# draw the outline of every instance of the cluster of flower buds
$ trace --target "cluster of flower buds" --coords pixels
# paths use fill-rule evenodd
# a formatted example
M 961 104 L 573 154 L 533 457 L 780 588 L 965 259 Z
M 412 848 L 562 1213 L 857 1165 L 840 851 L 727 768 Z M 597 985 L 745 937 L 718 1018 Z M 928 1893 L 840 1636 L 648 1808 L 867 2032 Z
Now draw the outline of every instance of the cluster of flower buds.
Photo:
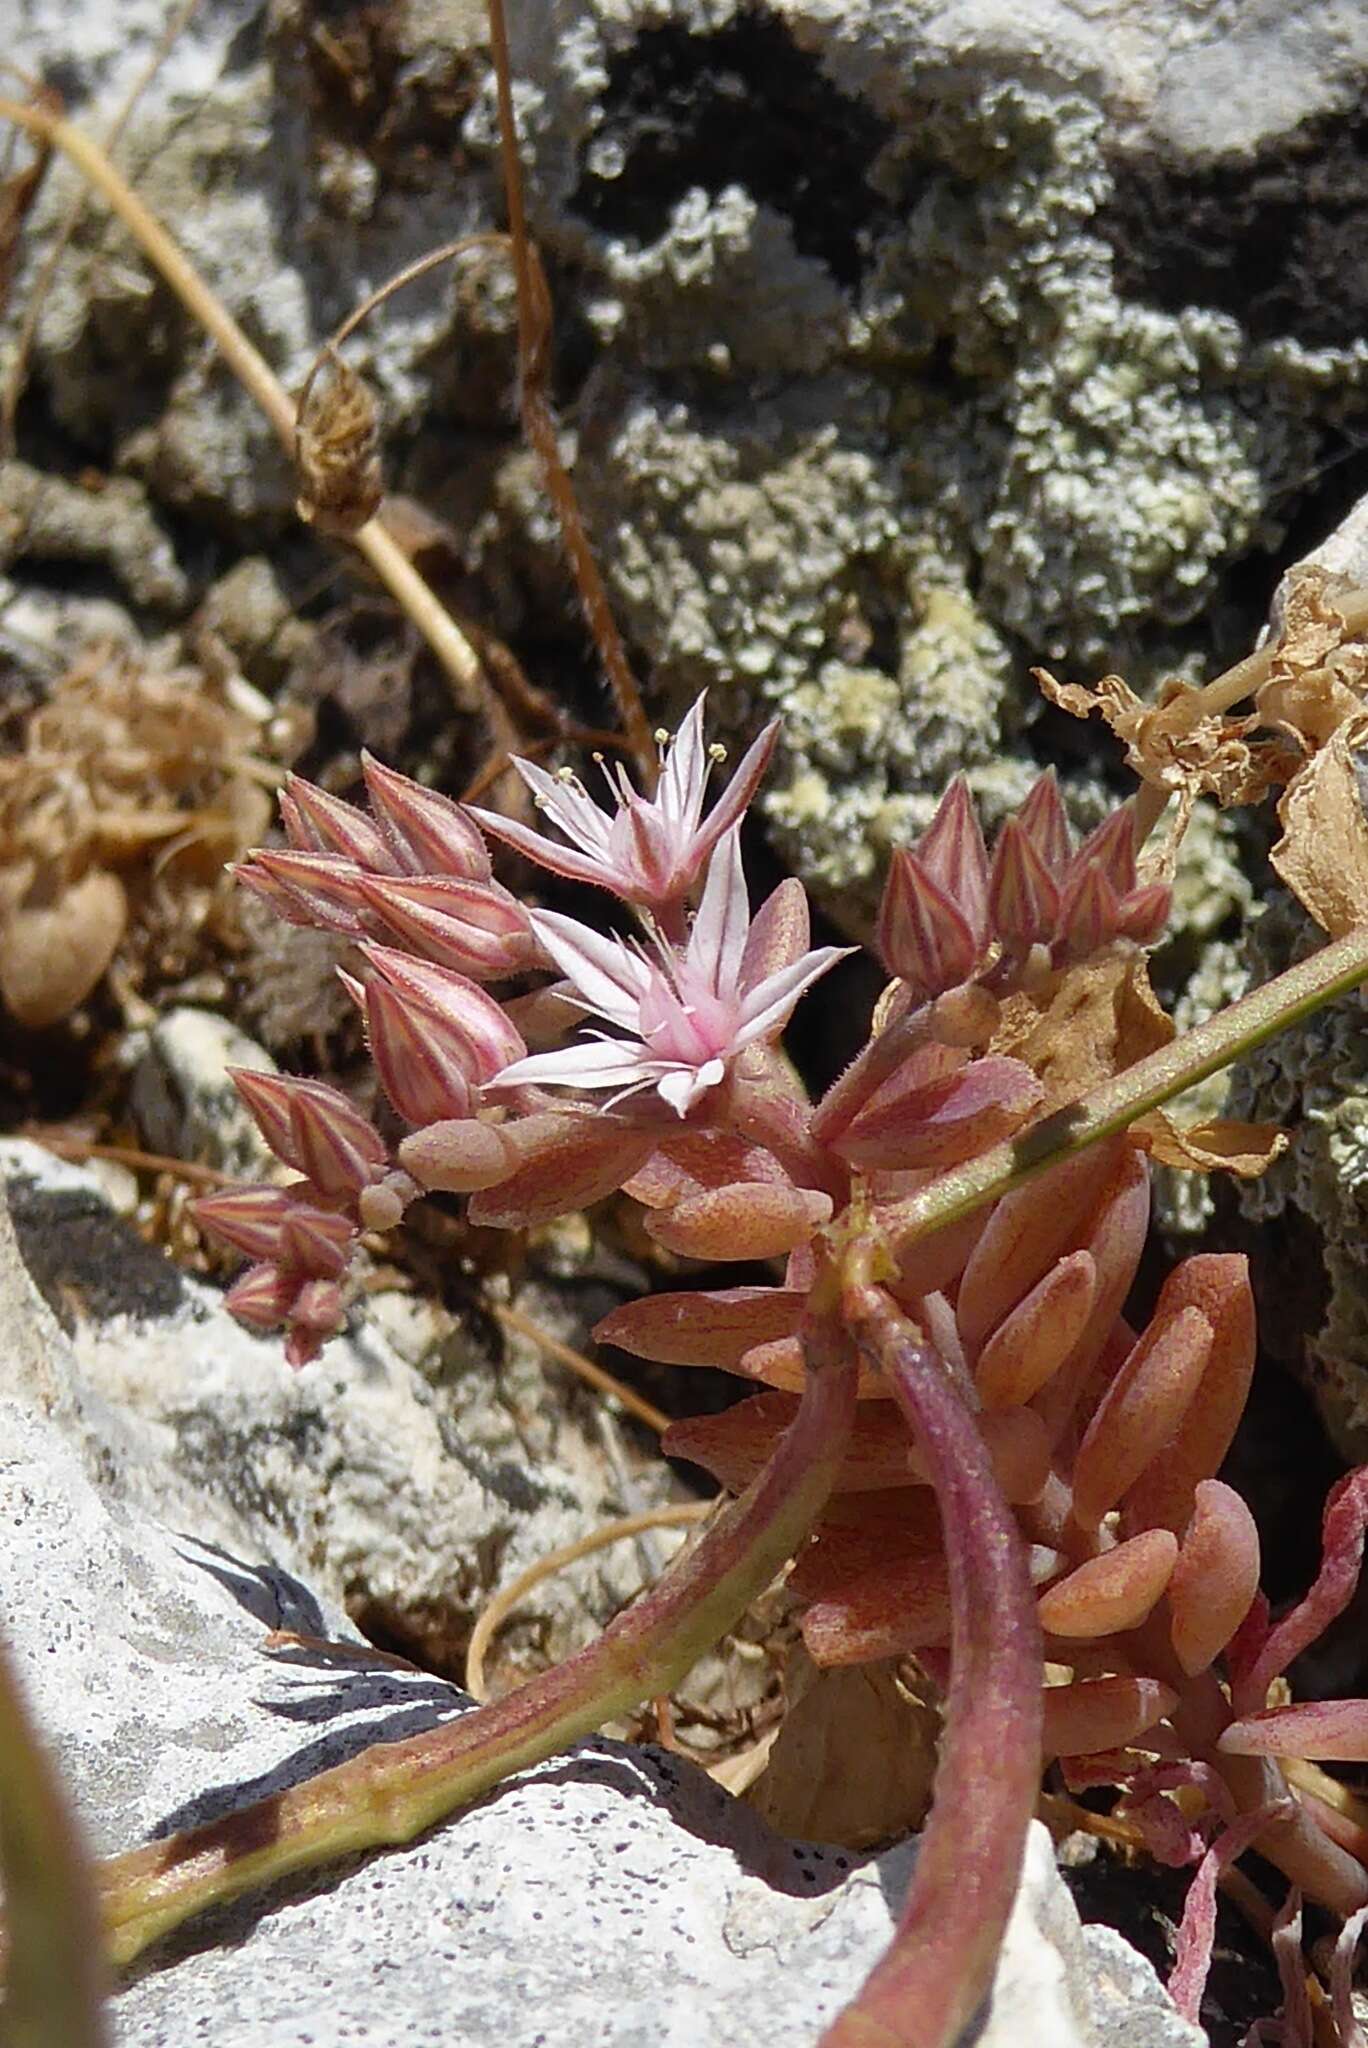
M 502 980 L 534 966 L 538 956 L 525 909 L 492 876 L 490 857 L 480 831 L 458 804 L 363 755 L 363 769 L 372 816 L 291 774 L 279 800 L 289 850 L 256 850 L 235 871 L 237 878 L 288 923 L 334 932 L 350 939 L 385 942 L 478 981 Z
M 1138 880 L 1133 810 L 1126 804 L 1111 813 L 1075 851 L 1053 769 L 1038 778 L 1018 812 L 1001 828 L 990 859 L 966 782 L 956 777 L 917 846 L 894 853 L 878 920 L 878 947 L 885 965 L 921 1002 L 958 987 L 992 966 L 996 985 L 1005 986 L 1037 953 L 1053 968 L 1089 958 L 1120 937 L 1144 946 L 1157 940 L 1168 918 L 1172 893 L 1165 884 Z
M 194 1207 L 200 1223 L 254 1262 L 228 1293 L 225 1305 L 244 1323 L 264 1330 L 286 1326 L 289 1363 L 308 1363 L 344 1322 L 343 1282 L 369 1201 L 383 1186 L 390 1167 L 387 1149 L 379 1132 L 342 1093 L 326 1084 L 249 1069 L 232 1070 L 233 1082 L 274 1154 L 303 1177 L 284 1186 L 254 1185 L 201 1197 Z

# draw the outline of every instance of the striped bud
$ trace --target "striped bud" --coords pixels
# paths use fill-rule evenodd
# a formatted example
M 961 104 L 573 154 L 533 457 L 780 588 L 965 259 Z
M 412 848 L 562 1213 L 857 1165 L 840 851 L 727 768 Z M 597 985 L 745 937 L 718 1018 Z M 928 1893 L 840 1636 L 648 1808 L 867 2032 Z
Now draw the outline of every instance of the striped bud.
M 360 888 L 366 907 L 387 932 L 428 959 L 477 979 L 494 979 L 518 973 L 534 963 L 537 951 L 526 914 L 514 897 L 497 885 L 446 877 L 361 877 Z
M 380 829 L 364 812 L 296 775 L 289 774 L 279 800 L 281 818 L 292 847 L 301 852 L 340 855 L 363 870 L 393 874 L 396 865 L 392 851 Z
M 988 855 L 974 804 L 964 777 L 959 774 L 949 785 L 928 828 L 912 850 L 922 871 L 959 912 L 980 947 L 987 941 L 988 931 Z
M 434 874 L 481 882 L 491 875 L 490 856 L 476 824 L 456 802 L 383 765 L 363 750 L 361 762 L 370 801 L 400 870 L 411 875 Z
M 983 948 L 973 926 L 951 897 L 931 875 L 916 854 L 900 849 L 893 855 L 881 903 L 877 929 L 877 948 L 888 972 L 906 981 L 918 999 L 926 1000 L 961 984 L 976 970 Z
M 278 1254 L 281 1224 L 291 1203 L 285 1189 L 263 1184 L 225 1190 L 197 1198 L 189 1206 L 197 1226 L 255 1260 L 273 1260 Z
M 995 846 L 989 880 L 989 918 L 992 932 L 1011 951 L 1018 952 L 1054 936 L 1059 909 L 1059 887 L 1019 819 L 1013 817 L 1004 825 Z
M 1015 815 L 1021 831 L 1031 843 L 1047 870 L 1054 876 L 1061 877 L 1071 857 L 1070 833 L 1054 769 L 1050 768 L 1038 777 Z

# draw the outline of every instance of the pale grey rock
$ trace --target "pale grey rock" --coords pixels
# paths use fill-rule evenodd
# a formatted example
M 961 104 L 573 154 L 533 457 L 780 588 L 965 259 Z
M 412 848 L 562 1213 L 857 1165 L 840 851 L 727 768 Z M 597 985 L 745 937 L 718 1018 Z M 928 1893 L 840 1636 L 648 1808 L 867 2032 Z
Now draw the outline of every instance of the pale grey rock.
M 1207 2048 L 1204 2030 L 1181 2018 L 1158 1981 L 1151 1964 L 1113 1929 L 1096 1924 L 1083 1928 L 1083 1943 L 1088 1966 L 1094 2023 L 1099 2041 L 1109 2048 Z
M 502 2048 L 593 2042 L 623 2048 L 743 2048 L 780 2039 L 813 2044 L 885 1947 L 916 1851 L 909 1845 L 861 1865 L 842 1853 L 782 1840 L 697 1771 L 660 1752 L 595 1740 L 522 1776 L 419 1842 L 237 1903 L 162 1946 L 118 1995 L 114 2017 L 119 2048 L 238 2048 L 499 2041 Z M 366 1744 L 413 1734 L 465 1709 L 463 1695 L 437 1679 L 394 1671 L 357 1642 L 335 1610 L 285 1569 L 153 1521 L 89 1476 L 75 1381 L 29 1315 L 14 1323 L 12 1276 L 0 1310 L 8 1355 L 24 1361 L 0 1397 L 6 1452 L 0 1474 L 7 1561 L 0 1616 L 40 1727 L 55 1753 L 93 1847 L 102 1854 L 223 1814 L 350 1756 Z M 1188 2032 L 1162 2026 L 1163 1996 L 1143 1963 L 1128 1973 L 1108 1954 L 1100 2025 L 1094 2022 L 1086 1945 L 1042 1828 L 1034 1827 L 988 2020 L 972 2034 L 977 2047 L 1188 2048 Z M 270 1654 L 263 1636 L 278 1627 L 329 1637 L 336 1648 Z
M 669 1469 L 653 1457 L 635 1474 L 619 1454 L 605 1455 L 596 1399 L 546 1395 L 544 1363 L 528 1343 L 514 1342 L 497 1362 L 445 1311 L 399 1294 L 376 1294 L 318 1363 L 291 1373 L 277 1339 L 252 1336 L 224 1312 L 219 1291 L 182 1273 L 113 1214 L 101 1180 L 26 1143 L 0 1143 L 0 1163 L 22 1256 L 0 1256 L 0 1320 L 37 1327 L 50 1370 L 72 1388 L 85 1452 L 122 1501 L 237 1552 L 307 1576 L 321 1595 L 439 1667 L 458 1672 L 474 1617 L 497 1586 L 610 1517 L 653 1504 L 670 1493 Z M 526 1649 L 540 1661 L 577 1645 L 637 1590 L 657 1562 L 631 1544 L 617 1544 L 548 1579 L 502 1638 L 514 1655 Z M 66 1324 L 59 1331 L 37 1289 Z
M 188 592 L 187 580 L 177 563 L 171 545 L 152 514 L 145 488 L 131 478 L 105 479 L 95 491 L 46 474 L 27 463 L 12 460 L 0 463 L 0 564 L 7 568 L 21 560 L 106 567 L 137 604 L 175 612 L 183 608 Z
M 518 96 L 534 225 L 548 262 L 570 374 L 565 433 L 607 572 L 665 719 L 708 682 L 715 719 L 739 734 L 774 706 L 794 714 L 766 811 L 782 853 L 852 928 L 867 920 L 888 846 L 920 828 L 948 771 L 964 766 L 991 817 L 1020 799 L 1040 709 L 1025 662 L 1124 667 L 1135 684 L 1239 654 L 1255 624 L 1249 587 L 1368 410 L 1362 248 L 1368 197 L 1351 131 L 1368 69 L 1368 26 L 1357 0 L 1213 7 L 1197 0 L 767 0 L 536 0 L 513 11 Z M 289 383 L 336 320 L 391 268 L 446 236 L 494 223 L 493 132 L 478 10 L 464 0 L 387 11 L 370 70 L 390 96 L 342 118 L 307 8 L 231 0 L 196 17 L 130 122 L 125 157 Z M 45 402 L 109 467 L 145 478 L 155 501 L 219 532 L 286 519 L 294 488 L 266 430 L 93 209 L 42 321 L 36 358 Z M 505 418 L 511 363 L 506 274 L 487 260 L 409 289 L 370 317 L 349 351 L 378 387 L 397 476 L 451 516 L 503 629 L 517 637 L 528 602 L 564 615 L 562 555 Z M 86 0 L 21 0 L 15 53 L 59 70 L 81 119 L 108 119 L 163 23 L 152 0 L 103 16 Z M 31 227 L 32 270 L 71 183 L 56 176 Z M 1101 794 L 1086 755 L 1069 778 L 1079 824 L 1095 818 Z
M 148 1031 L 146 1047 L 133 1071 L 130 1102 L 145 1146 L 167 1156 L 192 1160 L 246 1177 L 265 1177 L 275 1162 L 258 1129 L 235 1090 L 227 1070 L 232 1067 L 275 1073 L 275 1062 L 255 1041 L 219 1014 L 187 1005 L 162 1012 Z

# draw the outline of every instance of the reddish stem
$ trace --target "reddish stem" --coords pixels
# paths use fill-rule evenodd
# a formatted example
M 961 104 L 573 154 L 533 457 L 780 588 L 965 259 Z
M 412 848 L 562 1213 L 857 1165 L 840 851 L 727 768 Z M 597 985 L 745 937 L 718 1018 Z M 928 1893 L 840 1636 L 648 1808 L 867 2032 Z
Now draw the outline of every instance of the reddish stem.
M 952 1665 L 935 1799 L 920 1846 L 912 1888 L 893 1944 L 856 2001 L 825 2034 L 822 2048 L 949 2048 L 986 1998 L 1018 1883 L 1026 1831 L 1037 1800 L 1040 1779 L 1042 1644 L 1024 1546 L 994 1477 L 979 1431 L 936 1354 L 924 1345 L 882 1289 L 867 1285 L 847 1288 L 842 1303 L 846 1323 L 867 1359 L 883 1371 L 913 1430 L 941 1509 L 952 1609 Z

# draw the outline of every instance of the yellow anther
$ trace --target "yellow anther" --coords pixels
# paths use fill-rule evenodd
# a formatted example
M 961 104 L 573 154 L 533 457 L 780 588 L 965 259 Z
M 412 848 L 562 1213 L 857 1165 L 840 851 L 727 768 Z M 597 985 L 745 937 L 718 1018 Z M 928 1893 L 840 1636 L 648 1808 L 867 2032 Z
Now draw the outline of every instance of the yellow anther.
M 719 742 L 714 742 L 709 745 L 707 752 L 710 760 L 715 764 L 724 763 L 727 757 L 727 748 Z
M 671 736 L 667 728 L 660 727 L 653 732 L 653 739 L 658 746 L 663 747 L 669 744 Z

